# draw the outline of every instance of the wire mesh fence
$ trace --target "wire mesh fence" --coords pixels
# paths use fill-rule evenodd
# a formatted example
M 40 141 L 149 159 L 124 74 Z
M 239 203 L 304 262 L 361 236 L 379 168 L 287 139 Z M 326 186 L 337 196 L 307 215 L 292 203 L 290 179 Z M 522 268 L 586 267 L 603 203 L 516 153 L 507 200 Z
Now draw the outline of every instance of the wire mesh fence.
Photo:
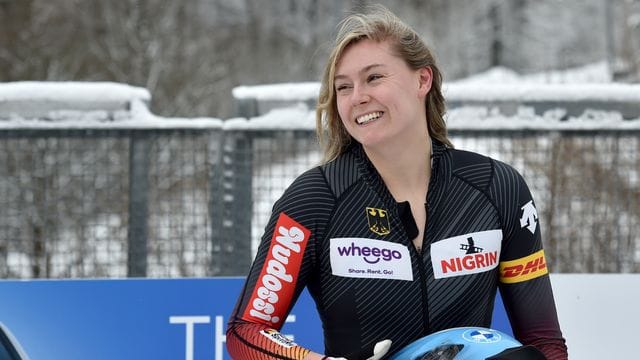
M 295 177 L 320 162 L 320 154 L 312 132 L 305 130 L 230 130 L 200 128 L 196 129 L 28 129 L 0 130 L 0 278 L 169 277 L 194 277 L 245 274 L 267 221 L 273 204 Z M 455 130 L 450 133 L 456 148 L 480 152 L 511 164 L 523 174 L 536 199 L 550 269 L 557 272 L 640 272 L 640 186 L 640 130 Z
M 640 131 L 612 130 L 586 130 L 496 132 L 480 138 L 477 133 L 464 132 L 452 138 L 459 148 L 480 152 L 511 164 L 522 173 L 534 196 L 540 217 L 543 238 L 551 270 L 559 272 L 640 272 L 640 246 L 636 245 L 640 238 Z

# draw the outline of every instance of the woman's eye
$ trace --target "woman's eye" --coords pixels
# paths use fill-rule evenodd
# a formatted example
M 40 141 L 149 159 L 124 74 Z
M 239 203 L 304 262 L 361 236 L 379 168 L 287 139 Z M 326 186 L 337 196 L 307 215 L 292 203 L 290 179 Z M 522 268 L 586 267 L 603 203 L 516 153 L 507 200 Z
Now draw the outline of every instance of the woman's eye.
M 383 75 L 377 74 L 372 74 L 368 76 L 367 79 L 369 82 L 377 80 L 383 77 L 381 76 Z
M 341 91 L 347 90 L 350 87 L 347 85 L 340 85 L 336 86 L 336 91 L 340 92 Z

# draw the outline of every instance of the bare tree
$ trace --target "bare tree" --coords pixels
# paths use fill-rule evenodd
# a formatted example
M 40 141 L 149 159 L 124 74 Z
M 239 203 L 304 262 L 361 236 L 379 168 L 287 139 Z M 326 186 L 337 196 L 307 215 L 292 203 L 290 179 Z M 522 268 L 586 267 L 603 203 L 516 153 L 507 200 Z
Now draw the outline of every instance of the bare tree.
M 152 112 L 166 116 L 212 116 L 227 118 L 235 115 L 231 89 L 239 85 L 318 80 L 337 23 L 346 12 L 373 2 L 369 0 L 282 0 L 266 2 L 257 0 L 228 1 L 221 0 L 164 1 L 160 0 L 123 0 L 107 2 L 98 0 L 0 0 L 0 81 L 33 80 L 101 80 L 121 82 L 148 88 L 152 94 Z M 625 73 L 637 74 L 640 60 L 640 0 L 590 0 L 580 2 L 479 0 L 473 2 L 454 0 L 405 1 L 380 0 L 414 27 L 434 49 L 447 80 L 467 76 L 495 66 L 506 66 L 520 72 L 531 72 L 575 66 L 604 60 L 607 52 L 606 22 L 603 15 L 603 3 L 612 8 L 610 27 L 616 57 L 624 64 Z
M 635 82 L 640 82 L 640 1 L 636 0 L 624 0 L 621 5 L 622 14 L 622 18 L 619 24 L 621 32 L 621 43 L 619 56 L 620 60 L 619 67 L 616 67 L 614 75 L 617 79 Z

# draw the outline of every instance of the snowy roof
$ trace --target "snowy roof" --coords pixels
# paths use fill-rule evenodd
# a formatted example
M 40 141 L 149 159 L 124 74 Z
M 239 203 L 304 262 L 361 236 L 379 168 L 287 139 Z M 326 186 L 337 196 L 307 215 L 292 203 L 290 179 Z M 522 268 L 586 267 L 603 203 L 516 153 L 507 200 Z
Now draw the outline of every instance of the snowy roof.
M 139 99 L 132 99 L 127 109 L 117 109 L 112 111 L 100 110 L 52 110 L 48 112 L 45 118 L 13 114 L 5 118 L 0 117 L 0 129 L 32 129 L 45 130 L 78 129 L 215 129 L 222 128 L 224 121 L 214 118 L 172 118 L 156 116 L 150 112 L 146 103 Z
M 265 114 L 249 119 L 241 118 L 237 118 L 226 120 L 223 126 L 225 130 L 284 130 L 315 130 L 315 111 L 307 109 L 309 108 L 300 102 L 289 107 L 274 109 Z
M 586 112 L 597 110 L 620 113 L 623 119 L 634 119 L 640 117 L 640 84 L 612 83 L 610 73 L 606 63 L 602 62 L 587 65 L 579 68 L 524 75 L 519 74 L 508 68 L 496 67 L 464 79 L 443 83 L 443 92 L 449 110 L 457 110 L 461 108 L 483 106 L 492 114 L 514 117 L 522 106 L 533 107 L 536 114 L 541 116 L 550 111 L 562 108 L 565 112 L 563 121 L 571 117 L 580 117 Z M 314 107 L 321 85 L 315 81 L 314 82 L 288 83 L 235 87 L 233 91 L 239 116 L 252 117 L 268 113 L 274 109 L 304 104 L 310 107 Z
M 491 123 L 495 125 L 507 118 L 518 120 L 509 122 L 509 126 L 535 120 L 523 115 L 522 108 L 528 106 L 530 112 L 549 121 L 549 113 L 561 116 L 553 121 L 565 121 L 571 118 L 593 117 L 594 111 L 617 113 L 620 118 L 628 120 L 640 118 L 640 84 L 608 83 L 541 83 L 517 81 L 507 81 L 500 83 L 480 81 L 463 81 L 443 85 L 443 91 L 449 113 L 454 112 L 453 119 L 463 114 L 469 114 L 470 108 L 485 108 L 483 118 L 494 118 Z M 313 107 L 319 88 L 319 83 L 285 83 L 249 87 L 245 86 L 234 89 L 234 95 L 239 102 L 242 112 L 237 115 L 247 117 L 258 117 L 283 108 Z M 536 125 L 542 124 L 537 118 Z M 490 126 L 487 121 L 484 126 Z
M 118 83 L 106 82 L 42 82 L 26 81 L 24 82 L 16 82 L 0 83 L 0 119 L 4 119 L 20 117 L 33 118 L 45 118 L 53 120 L 51 112 L 64 111 L 78 111 L 82 112 L 101 111 L 110 116 L 112 112 L 129 110 L 133 101 L 149 102 L 152 96 L 146 89 Z
M 95 128 L 154 129 L 181 128 L 210 128 L 226 130 L 311 130 L 315 128 L 315 103 L 320 87 L 318 82 L 287 83 L 237 87 L 232 90 L 235 100 L 247 102 L 253 109 L 241 117 L 224 120 L 212 118 L 167 118 L 153 115 L 148 107 L 151 97 L 146 89 L 123 84 L 104 82 L 16 82 L 12 83 L 0 83 L 0 129 L 77 129 Z M 523 76 L 505 68 L 496 68 L 463 80 L 444 84 L 443 89 L 448 105 L 446 118 L 449 129 L 640 129 L 640 84 L 612 83 L 602 65 L 597 64 L 585 69 Z
M 265 100 L 296 101 L 304 101 L 317 98 L 320 88 L 320 84 L 316 82 L 301 82 L 297 83 L 288 83 L 272 84 L 249 86 L 241 86 L 235 87 L 232 91 L 233 97 L 236 99 L 253 99 L 265 101 Z
M 613 101 L 622 102 L 633 101 L 640 102 L 640 84 L 613 83 L 606 62 L 600 62 L 571 69 L 532 74 L 519 74 L 512 70 L 504 67 L 495 67 L 483 72 L 466 78 L 443 83 L 443 90 L 448 101 L 454 102 L 475 101 L 527 101 L 531 102 L 540 101 Z M 294 101 L 303 102 L 317 98 L 320 88 L 320 84 L 316 82 L 302 82 L 247 86 L 240 86 L 233 89 L 233 97 L 239 100 L 254 99 L 258 101 Z
M 497 107 L 463 106 L 446 111 L 445 119 L 449 130 L 541 130 L 545 131 L 552 130 L 579 130 L 583 131 L 592 130 L 640 130 L 640 115 L 633 119 L 624 119 L 620 112 L 587 109 L 578 116 L 567 115 L 566 109 L 552 109 L 538 115 L 531 106 L 519 106 L 513 115 L 504 115 Z
M 541 102 L 545 101 L 562 102 L 581 102 L 585 101 L 600 102 L 640 102 L 640 84 L 606 83 L 560 84 L 513 83 L 504 84 L 451 83 L 443 86 L 444 97 L 449 101 L 490 102 L 510 101 L 521 102 Z
M 484 102 L 497 101 L 565 101 L 569 102 L 580 101 L 597 101 L 640 102 L 640 84 L 608 83 L 574 83 L 570 84 L 514 82 L 504 83 L 454 82 L 443 84 L 443 91 L 446 99 L 450 101 L 480 101 Z M 235 99 L 254 99 L 260 101 L 297 101 L 302 102 L 317 99 L 320 87 L 320 83 L 288 83 L 237 87 L 232 90 Z
M 80 102 L 126 102 L 136 98 L 145 101 L 150 101 L 151 96 L 147 89 L 119 83 L 107 82 L 47 82 L 26 81 L 22 82 L 16 82 L 0 83 L 0 102 L 35 100 Z

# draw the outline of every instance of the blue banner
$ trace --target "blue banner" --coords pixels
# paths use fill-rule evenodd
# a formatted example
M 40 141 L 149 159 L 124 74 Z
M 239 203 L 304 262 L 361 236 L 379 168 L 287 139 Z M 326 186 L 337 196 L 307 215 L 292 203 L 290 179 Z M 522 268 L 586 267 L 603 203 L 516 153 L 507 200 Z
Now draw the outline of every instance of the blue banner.
M 244 282 L 244 278 L 208 278 L 204 279 L 149 279 L 0 281 L 0 338 L 11 339 L 0 342 L 0 347 L 7 347 L 9 343 L 19 343 L 31 360 L 174 359 L 212 359 L 217 360 L 230 359 L 225 349 L 225 336 L 226 322 Z M 321 325 L 313 302 L 306 290 L 296 304 L 281 333 L 292 337 L 298 343 L 322 353 L 323 345 Z M 499 298 L 494 315 L 494 329 L 511 332 Z

